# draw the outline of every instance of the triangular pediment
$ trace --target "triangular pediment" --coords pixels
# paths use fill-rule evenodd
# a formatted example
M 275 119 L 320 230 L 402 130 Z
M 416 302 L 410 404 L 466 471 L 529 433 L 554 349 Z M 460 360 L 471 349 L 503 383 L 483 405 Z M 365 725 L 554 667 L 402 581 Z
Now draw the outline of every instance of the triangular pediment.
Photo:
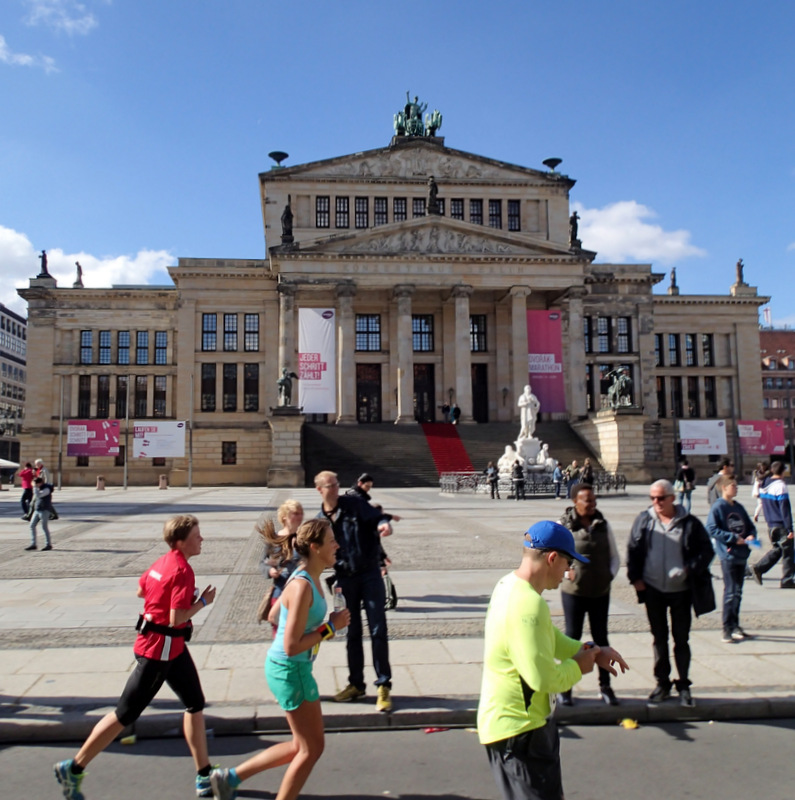
M 409 255 L 440 256 L 458 255 L 465 256 L 511 256 L 533 258 L 566 257 L 577 258 L 568 249 L 545 240 L 533 239 L 525 234 L 513 235 L 494 229 L 444 217 L 428 216 L 342 235 L 338 234 L 302 243 L 297 247 L 286 248 L 279 246 L 271 249 L 275 254 L 286 255 L 291 253 L 303 255 L 358 255 L 363 254 L 393 256 Z
M 503 183 L 520 183 L 528 185 L 571 187 L 575 183 L 564 175 L 532 169 L 434 144 L 433 139 L 417 138 L 393 146 L 271 171 L 260 175 L 264 181 L 313 181 L 362 179 L 401 180 L 414 181 L 434 176 L 442 194 L 444 181 Z

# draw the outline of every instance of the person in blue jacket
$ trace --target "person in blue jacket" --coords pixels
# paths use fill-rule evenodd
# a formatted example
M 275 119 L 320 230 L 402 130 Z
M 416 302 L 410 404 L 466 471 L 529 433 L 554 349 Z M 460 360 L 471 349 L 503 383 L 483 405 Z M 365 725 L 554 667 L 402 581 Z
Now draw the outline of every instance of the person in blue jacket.
M 746 565 L 750 552 L 749 542 L 756 540 L 756 528 L 743 506 L 736 499 L 738 489 L 736 479 L 732 476 L 721 476 L 715 484 L 721 496 L 711 507 L 706 526 L 721 564 L 724 583 L 723 606 L 723 642 L 738 642 L 752 637 L 739 626 L 739 615 Z

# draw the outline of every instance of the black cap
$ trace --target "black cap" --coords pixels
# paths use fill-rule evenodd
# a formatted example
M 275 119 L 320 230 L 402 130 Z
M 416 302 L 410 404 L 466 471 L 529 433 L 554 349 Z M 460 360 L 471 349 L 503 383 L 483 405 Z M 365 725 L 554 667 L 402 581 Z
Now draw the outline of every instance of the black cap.
M 372 476 L 368 473 L 362 473 L 357 480 L 358 483 L 374 482 Z

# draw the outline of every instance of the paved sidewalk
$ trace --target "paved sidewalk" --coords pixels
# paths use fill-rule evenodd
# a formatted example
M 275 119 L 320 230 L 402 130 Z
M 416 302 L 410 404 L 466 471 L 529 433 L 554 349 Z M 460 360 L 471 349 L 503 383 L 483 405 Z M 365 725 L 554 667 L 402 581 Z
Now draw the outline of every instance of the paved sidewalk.
M 262 671 L 270 630 L 253 622 L 253 611 L 265 585 L 257 567 L 262 547 L 251 527 L 260 510 L 273 508 L 292 494 L 313 514 L 317 507 L 317 492 L 222 487 L 161 492 L 151 489 L 109 490 L 67 489 L 55 496 L 61 519 L 53 524 L 54 551 L 26 553 L 27 528 L 18 518 L 18 492 L 0 494 L 0 741 L 80 739 L 114 704 L 133 665 L 131 624 L 140 609 L 134 590 L 138 575 L 164 550 L 159 535 L 165 517 L 188 509 L 199 516 L 206 542 L 203 554 L 192 561 L 200 584 L 212 583 L 219 588 L 216 602 L 198 617 L 192 650 L 208 700 L 208 725 L 218 734 L 285 729 L 285 717 L 270 697 Z M 394 563 L 393 574 L 401 598 L 398 608 L 389 614 L 395 710 L 388 716 L 375 712 L 373 688 L 364 702 L 343 705 L 323 700 L 328 728 L 472 725 L 481 677 L 483 616 L 493 584 L 519 560 L 522 530 L 537 519 L 557 517 L 566 504 L 549 499 L 494 503 L 482 496 L 445 497 L 431 490 L 380 490 L 376 500 L 405 518 L 385 545 Z M 627 717 L 640 721 L 671 719 L 728 719 L 795 716 L 795 593 L 778 589 L 777 573 L 769 573 L 763 586 L 746 582 L 742 624 L 758 638 L 738 644 L 721 643 L 719 611 L 696 620 L 691 638 L 694 709 L 682 709 L 675 699 L 652 710 L 644 702 L 653 685 L 651 642 L 645 617 L 622 573 L 615 581 L 611 601 L 611 642 L 629 662 L 633 670 L 613 682 L 623 705 L 611 709 L 596 700 L 597 676 L 588 674 L 575 689 L 575 706 L 557 709 L 561 721 L 607 723 Z M 600 497 L 599 507 L 614 526 L 622 554 L 631 519 L 646 505 L 647 487 L 631 487 L 627 497 Z M 139 737 L 177 733 L 182 718 L 175 699 L 166 688 L 133 729 Z M 324 643 L 314 670 L 323 697 L 328 697 L 348 682 L 343 641 Z M 546 594 L 555 619 L 562 619 L 558 592 Z M 719 566 L 714 565 L 715 588 L 720 606 Z M 698 497 L 694 511 L 704 517 L 706 503 Z

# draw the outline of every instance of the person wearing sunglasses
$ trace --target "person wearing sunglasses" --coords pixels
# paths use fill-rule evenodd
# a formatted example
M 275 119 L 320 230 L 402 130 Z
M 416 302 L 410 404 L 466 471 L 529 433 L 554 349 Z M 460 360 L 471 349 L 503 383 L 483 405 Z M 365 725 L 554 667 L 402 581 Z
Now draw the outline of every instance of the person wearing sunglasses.
M 697 616 L 715 610 L 716 605 L 709 566 L 715 554 L 709 535 L 701 521 L 675 502 L 674 488 L 670 481 L 661 478 L 650 485 L 651 506 L 636 517 L 629 538 L 627 554 L 627 574 L 638 595 L 638 602 L 645 604 L 653 640 L 654 672 L 657 684 L 648 699 L 649 705 L 656 705 L 670 698 L 672 685 L 668 641 L 669 630 L 668 616 L 674 644 L 673 652 L 678 674 L 676 685 L 682 707 L 695 706 L 690 689 L 689 671 L 691 656 L 689 641 L 692 613 Z
M 589 642 L 584 644 L 565 635 L 552 621 L 548 605 L 541 596 L 544 591 L 557 589 L 574 562 L 587 563 L 589 559 L 577 553 L 572 533 L 555 521 L 536 522 L 524 535 L 522 559 L 518 568 L 501 579 L 493 591 L 486 614 L 482 686 L 477 717 L 478 739 L 485 746 L 494 777 L 503 799 L 563 800 L 563 794 L 557 726 L 553 716 L 557 694 L 568 690 L 596 665 L 617 676 L 616 664 L 624 673 L 629 667 L 616 650 Z

